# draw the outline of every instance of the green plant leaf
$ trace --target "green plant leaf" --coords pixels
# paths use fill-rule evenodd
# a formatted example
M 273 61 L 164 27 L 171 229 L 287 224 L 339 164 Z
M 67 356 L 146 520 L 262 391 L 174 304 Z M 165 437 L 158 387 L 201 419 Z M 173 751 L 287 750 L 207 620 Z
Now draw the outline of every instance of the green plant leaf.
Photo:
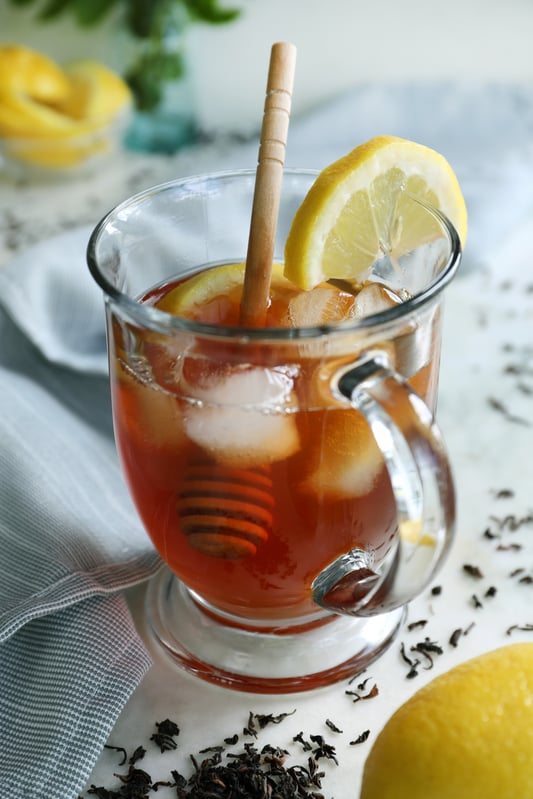
M 38 14 L 38 19 L 43 21 L 54 18 L 67 11 L 73 12 L 79 24 L 84 26 L 97 25 L 114 5 L 124 4 L 129 29 L 140 38 L 147 38 L 154 33 L 158 21 L 165 12 L 171 13 L 172 8 L 181 7 L 187 11 L 191 19 L 214 24 L 225 24 L 237 18 L 242 10 L 235 8 L 225 8 L 219 5 L 219 0 L 48 0 Z M 8 0 L 12 5 L 20 7 L 31 5 L 35 0 Z
M 9 0 L 10 4 L 14 6 L 19 6 L 21 7 L 30 5 L 35 1 L 33 0 Z
M 134 94 L 137 108 L 142 111 L 150 111 L 155 109 L 161 101 L 165 83 L 180 79 L 184 73 L 184 60 L 181 52 L 177 51 L 167 53 L 152 49 L 141 56 L 127 72 L 125 78 Z
M 158 83 L 154 83 L 146 74 L 141 71 L 133 70 L 126 75 L 126 79 L 134 95 L 136 106 L 139 111 L 152 111 L 158 106 L 162 98 L 162 88 Z
M 160 16 L 164 13 L 167 0 L 130 0 L 127 3 L 127 21 L 130 31 L 139 38 L 148 38 L 156 32 Z
M 70 0 L 49 0 L 40 11 L 37 18 L 42 21 L 52 20 L 62 14 L 69 6 Z
M 105 17 L 119 0 L 70 0 L 73 4 L 73 11 L 79 25 L 85 27 L 95 26 Z
M 218 0 L 181 0 L 190 12 L 192 18 L 201 21 L 207 22 L 211 24 L 225 24 L 237 18 L 241 13 L 240 9 L 232 8 L 224 8 L 220 6 Z

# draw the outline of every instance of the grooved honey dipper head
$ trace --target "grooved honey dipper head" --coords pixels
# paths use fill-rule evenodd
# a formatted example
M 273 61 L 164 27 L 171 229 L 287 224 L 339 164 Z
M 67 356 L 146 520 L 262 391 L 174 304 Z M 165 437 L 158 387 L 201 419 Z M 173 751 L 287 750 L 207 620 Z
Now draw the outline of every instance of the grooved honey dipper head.
M 267 469 L 242 469 L 207 462 L 189 465 L 177 503 L 181 531 L 186 535 L 191 546 L 204 554 L 225 559 L 238 559 L 254 555 L 260 545 L 267 541 L 272 525 L 273 500 L 271 479 Z

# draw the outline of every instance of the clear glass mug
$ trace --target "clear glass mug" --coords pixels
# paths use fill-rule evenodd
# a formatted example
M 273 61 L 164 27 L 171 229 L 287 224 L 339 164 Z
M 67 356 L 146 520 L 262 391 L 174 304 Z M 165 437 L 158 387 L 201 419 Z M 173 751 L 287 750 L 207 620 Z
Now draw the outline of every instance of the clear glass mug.
M 431 219 L 431 234 L 422 245 L 402 255 L 385 251 L 372 267 L 372 279 L 403 295 L 403 301 L 336 325 L 250 329 L 212 325 L 167 314 L 145 299 L 209 266 L 244 261 L 256 173 L 244 171 L 187 178 L 161 185 L 128 199 L 108 214 L 93 231 L 88 248 L 89 268 L 105 295 L 114 426 L 120 460 L 134 501 L 151 540 L 166 564 L 148 586 L 146 605 L 149 627 L 155 638 L 181 666 L 203 678 L 242 690 L 269 692 L 297 691 L 330 683 L 362 670 L 390 644 L 402 621 L 405 605 L 422 591 L 436 573 L 451 542 L 454 525 L 454 488 L 448 460 L 434 417 L 439 369 L 442 291 L 457 271 L 462 251 L 455 229 L 438 211 L 405 197 L 406 225 L 411 202 Z M 317 174 L 313 171 L 285 171 L 274 260 L 282 261 L 284 244 L 294 213 Z

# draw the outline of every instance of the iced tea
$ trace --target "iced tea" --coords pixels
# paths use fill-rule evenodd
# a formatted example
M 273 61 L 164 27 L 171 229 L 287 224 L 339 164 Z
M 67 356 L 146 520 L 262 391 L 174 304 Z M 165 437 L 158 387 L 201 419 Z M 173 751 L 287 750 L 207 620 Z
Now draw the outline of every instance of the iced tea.
M 365 549 L 378 564 L 397 533 L 397 511 L 384 461 L 363 417 L 346 402 L 334 400 L 328 384 L 339 365 L 353 363 L 360 342 L 355 332 L 328 333 L 328 340 L 299 338 L 279 340 L 279 346 L 238 338 L 179 334 L 179 345 L 116 319 L 112 327 L 112 392 L 116 439 L 126 477 L 139 513 L 156 549 L 177 576 L 208 605 L 231 616 L 263 623 L 309 618 L 318 611 L 311 598 L 311 586 L 317 574 L 335 559 L 354 548 Z M 333 323 L 376 312 L 405 299 L 378 283 L 356 288 L 324 284 L 309 292 L 274 285 L 266 326 L 273 328 Z M 432 408 L 435 401 L 438 361 L 432 358 L 438 332 L 435 306 L 394 336 L 393 343 L 380 341 L 396 367 Z M 238 324 L 240 286 L 190 311 L 196 321 L 226 326 Z M 143 303 L 162 307 L 179 282 L 168 282 L 140 298 Z

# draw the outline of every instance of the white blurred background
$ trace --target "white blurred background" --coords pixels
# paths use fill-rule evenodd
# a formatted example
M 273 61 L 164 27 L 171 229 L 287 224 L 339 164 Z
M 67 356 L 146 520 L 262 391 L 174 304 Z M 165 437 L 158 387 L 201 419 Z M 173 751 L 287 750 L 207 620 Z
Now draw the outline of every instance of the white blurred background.
M 278 0 L 224 0 L 223 5 L 242 8 L 239 20 L 223 26 L 193 25 L 187 33 L 187 48 L 197 121 L 204 130 L 248 134 L 257 129 L 261 119 L 270 46 L 274 41 L 291 40 L 298 46 L 298 57 L 293 114 L 302 114 L 324 100 L 360 83 L 439 78 L 525 82 L 533 86 L 533 58 L 531 52 L 533 33 L 533 0 L 449 0 L 437 3 L 425 0 Z M 97 32 L 83 33 L 67 19 L 47 25 L 35 25 L 35 6 L 16 11 L 6 0 L 0 0 L 0 38 L 1 42 L 14 41 L 41 48 L 59 60 L 88 56 L 97 57 L 114 65 L 116 50 L 113 40 L 116 30 L 112 21 Z

